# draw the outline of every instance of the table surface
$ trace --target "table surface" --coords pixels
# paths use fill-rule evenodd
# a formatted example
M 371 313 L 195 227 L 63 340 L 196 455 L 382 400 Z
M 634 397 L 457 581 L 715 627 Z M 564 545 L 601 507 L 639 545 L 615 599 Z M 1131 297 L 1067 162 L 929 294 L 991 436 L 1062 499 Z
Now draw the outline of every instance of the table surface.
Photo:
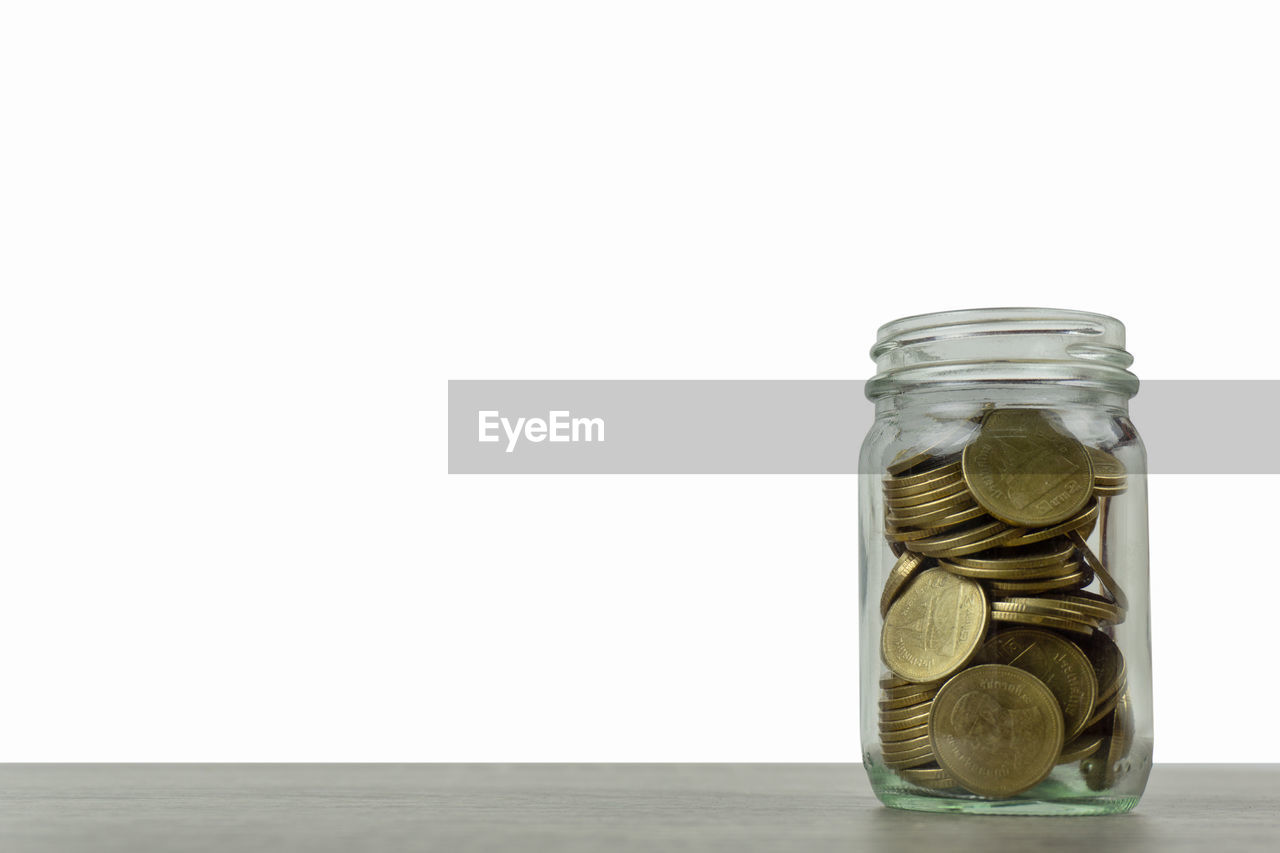
M 0 765 L 0 848 L 4 853 L 100 851 L 537 851 L 860 851 L 962 851 L 1089 850 L 1093 851 L 1276 850 L 1280 828 L 1280 765 L 1159 765 L 1154 769 L 1146 795 L 1134 813 L 1102 817 L 992 817 L 914 813 L 884 808 L 873 798 L 861 766 L 844 764 L 792 765 L 318 765 L 80 765 Z

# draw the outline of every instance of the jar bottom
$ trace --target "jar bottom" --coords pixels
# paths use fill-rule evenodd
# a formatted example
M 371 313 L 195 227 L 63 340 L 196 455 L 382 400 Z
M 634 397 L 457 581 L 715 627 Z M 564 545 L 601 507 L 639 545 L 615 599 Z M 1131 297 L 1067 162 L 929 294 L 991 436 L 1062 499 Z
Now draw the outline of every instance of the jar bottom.
M 904 783 L 897 774 L 883 767 L 869 765 L 867 769 L 875 795 L 886 806 L 897 809 L 939 813 L 960 813 L 994 815 L 1051 816 L 1074 816 L 1120 814 L 1130 811 L 1138 804 L 1139 795 L 1126 793 L 1108 794 L 1090 791 L 1086 794 L 1073 785 L 1066 785 L 1051 777 L 1026 794 L 1007 799 L 986 799 L 953 790 L 940 790 L 935 793 Z

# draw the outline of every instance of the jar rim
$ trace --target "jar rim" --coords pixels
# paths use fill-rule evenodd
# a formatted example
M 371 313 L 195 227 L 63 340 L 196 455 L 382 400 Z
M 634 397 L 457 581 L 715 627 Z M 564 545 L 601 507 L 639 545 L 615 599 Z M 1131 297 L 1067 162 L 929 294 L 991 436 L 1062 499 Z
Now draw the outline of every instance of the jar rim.
M 925 387 L 1022 383 L 1068 384 L 1133 396 L 1137 392 L 1138 378 L 1127 370 L 1134 360 L 1125 348 L 1125 326 L 1117 318 L 1083 310 L 1024 307 L 1004 307 L 954 310 L 902 317 L 880 326 L 871 354 L 877 365 L 877 374 L 867 384 L 867 395 L 873 399 L 888 394 Z
M 876 343 L 872 350 L 872 359 L 878 358 L 878 351 L 888 346 L 905 343 L 904 338 L 912 339 L 926 332 L 932 332 L 934 337 L 952 331 L 952 335 L 965 328 L 986 324 L 1063 324 L 1063 330 L 1078 334 L 1089 334 L 1090 326 L 1094 329 L 1093 333 L 1104 339 L 1106 344 L 1123 348 L 1125 344 L 1125 327 L 1121 321 L 1109 315 L 1081 310 L 1032 307 L 991 307 L 993 308 L 961 309 L 905 316 L 881 325 L 877 331 Z

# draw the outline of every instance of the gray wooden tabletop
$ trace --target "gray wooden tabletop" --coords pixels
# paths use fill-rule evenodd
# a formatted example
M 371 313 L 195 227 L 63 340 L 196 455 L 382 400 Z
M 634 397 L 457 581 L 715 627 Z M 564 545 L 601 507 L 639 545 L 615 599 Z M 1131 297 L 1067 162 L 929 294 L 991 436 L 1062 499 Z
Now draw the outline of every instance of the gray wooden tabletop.
M 983 817 L 915 813 L 886 809 L 873 799 L 861 767 L 848 765 L 0 765 L 0 849 L 3 853 L 101 851 L 595 851 L 921 851 L 1088 850 L 1093 851 L 1280 850 L 1280 765 L 1164 765 L 1155 767 L 1144 801 L 1129 815 L 1079 818 Z

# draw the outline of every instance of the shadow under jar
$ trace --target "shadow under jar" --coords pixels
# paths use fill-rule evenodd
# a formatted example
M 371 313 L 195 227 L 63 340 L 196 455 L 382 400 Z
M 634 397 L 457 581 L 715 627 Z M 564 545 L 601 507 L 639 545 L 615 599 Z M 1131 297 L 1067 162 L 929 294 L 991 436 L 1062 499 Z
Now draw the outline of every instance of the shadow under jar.
M 1128 402 L 1138 389 L 1120 322 L 1107 316 L 1067 310 L 1011 308 L 948 312 L 900 319 L 881 327 L 872 355 L 879 371 L 866 385 L 877 414 L 860 455 L 861 732 L 864 762 L 876 795 L 889 806 L 928 811 L 1039 814 L 1108 814 L 1134 808 L 1150 774 L 1152 747 L 1146 463 L 1143 445 L 1128 416 Z

